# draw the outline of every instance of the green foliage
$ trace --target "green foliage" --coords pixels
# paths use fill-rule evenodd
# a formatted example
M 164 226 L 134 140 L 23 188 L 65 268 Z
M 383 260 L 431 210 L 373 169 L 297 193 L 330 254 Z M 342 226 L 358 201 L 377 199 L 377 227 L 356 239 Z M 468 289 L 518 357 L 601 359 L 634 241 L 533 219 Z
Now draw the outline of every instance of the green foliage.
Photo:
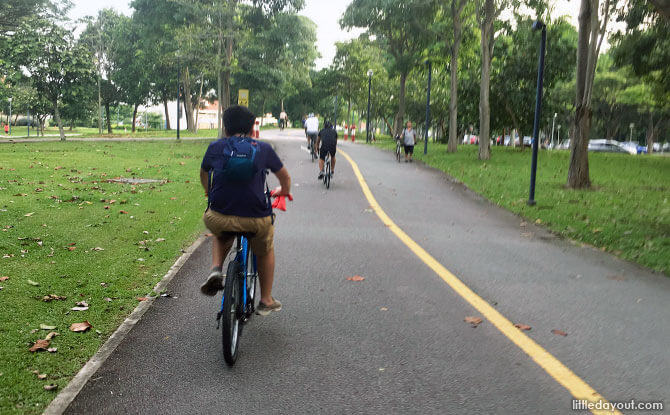
M 532 30 L 533 19 L 527 16 L 516 15 L 514 31 L 510 28 L 508 34 L 497 39 L 493 62 L 493 71 L 495 79 L 492 83 L 492 110 L 493 129 L 499 131 L 505 127 L 517 128 L 521 135 L 530 135 L 533 126 L 537 76 L 537 61 L 539 53 L 539 32 Z M 557 84 L 568 81 L 574 76 L 577 31 L 564 19 L 547 22 L 547 44 L 545 61 L 543 111 L 546 115 L 559 111 L 561 94 L 555 96 L 554 89 Z

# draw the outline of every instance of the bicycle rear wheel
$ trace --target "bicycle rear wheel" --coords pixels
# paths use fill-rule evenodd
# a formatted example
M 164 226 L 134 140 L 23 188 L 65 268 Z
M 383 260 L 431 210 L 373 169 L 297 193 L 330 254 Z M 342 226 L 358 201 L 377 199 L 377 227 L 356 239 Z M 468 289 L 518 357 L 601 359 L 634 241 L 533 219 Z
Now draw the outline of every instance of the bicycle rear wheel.
M 401 149 L 400 145 L 397 145 L 396 148 L 396 158 L 398 162 L 400 162 L 401 156 Z
M 234 259 L 228 266 L 224 293 L 222 323 L 222 342 L 224 359 L 228 366 L 233 366 L 237 358 L 240 335 L 240 308 L 241 300 L 239 278 L 241 272 L 239 263 Z
M 246 272 L 247 284 L 247 299 L 248 307 L 247 311 L 248 317 L 252 315 L 255 310 L 256 304 L 257 283 L 258 279 L 258 274 L 255 256 L 249 248 L 247 251 L 247 268 Z
M 329 155 L 328 155 L 326 159 L 324 170 L 324 183 L 327 189 L 329 189 L 331 177 L 331 159 Z

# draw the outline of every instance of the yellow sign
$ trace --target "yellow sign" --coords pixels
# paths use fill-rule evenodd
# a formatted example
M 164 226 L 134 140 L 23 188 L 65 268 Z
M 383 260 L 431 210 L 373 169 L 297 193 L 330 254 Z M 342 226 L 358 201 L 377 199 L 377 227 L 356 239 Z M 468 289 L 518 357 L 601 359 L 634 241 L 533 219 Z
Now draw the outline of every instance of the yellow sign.
M 249 103 L 249 90 L 245 89 L 240 89 L 238 93 L 238 105 L 244 106 L 248 107 Z

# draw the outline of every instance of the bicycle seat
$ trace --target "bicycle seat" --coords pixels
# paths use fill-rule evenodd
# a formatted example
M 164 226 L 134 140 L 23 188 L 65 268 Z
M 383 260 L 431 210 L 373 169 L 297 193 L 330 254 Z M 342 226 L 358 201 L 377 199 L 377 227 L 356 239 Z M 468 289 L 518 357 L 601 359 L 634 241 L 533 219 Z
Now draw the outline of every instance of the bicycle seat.
M 248 232 L 222 232 L 220 236 L 217 237 L 220 239 L 236 238 L 242 236 L 248 239 L 254 238 L 255 234 L 256 233 Z

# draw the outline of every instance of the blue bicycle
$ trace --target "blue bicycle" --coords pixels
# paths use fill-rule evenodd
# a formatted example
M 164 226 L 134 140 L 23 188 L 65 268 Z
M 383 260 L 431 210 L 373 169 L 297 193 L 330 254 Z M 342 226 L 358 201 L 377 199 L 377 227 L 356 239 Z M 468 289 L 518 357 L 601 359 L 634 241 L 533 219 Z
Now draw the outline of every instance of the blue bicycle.
M 238 355 L 240 339 L 244 325 L 248 322 L 255 311 L 258 275 L 256 258 L 249 246 L 247 236 L 243 235 L 237 235 L 236 240 L 235 257 L 228 265 L 221 307 L 217 315 L 217 330 L 221 325 L 222 331 L 223 358 L 229 367 L 234 365 Z

